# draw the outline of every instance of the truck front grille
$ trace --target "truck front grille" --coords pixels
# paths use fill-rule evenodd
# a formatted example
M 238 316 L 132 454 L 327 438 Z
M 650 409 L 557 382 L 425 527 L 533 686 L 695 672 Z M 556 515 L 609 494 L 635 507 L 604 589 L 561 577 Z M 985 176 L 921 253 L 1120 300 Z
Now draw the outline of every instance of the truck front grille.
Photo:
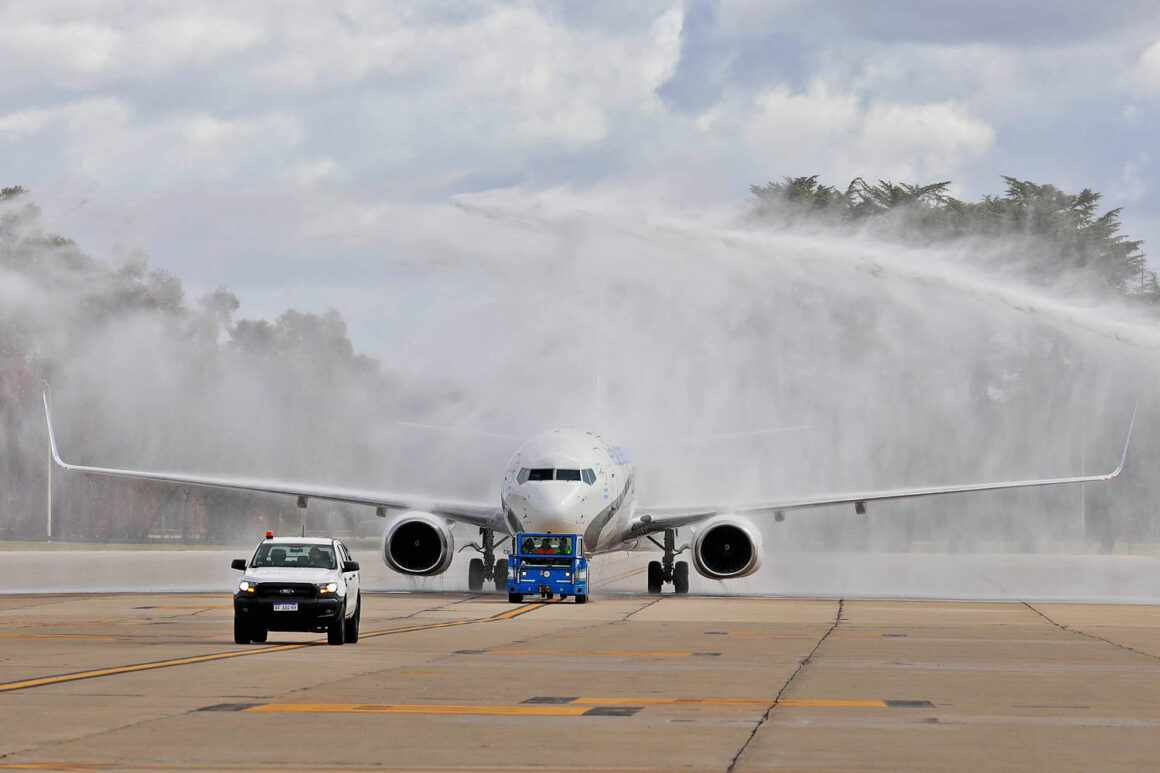
M 270 600 L 314 598 L 317 594 L 317 588 L 314 584 L 306 583 L 280 583 L 269 582 L 258 584 L 256 594 L 258 598 Z

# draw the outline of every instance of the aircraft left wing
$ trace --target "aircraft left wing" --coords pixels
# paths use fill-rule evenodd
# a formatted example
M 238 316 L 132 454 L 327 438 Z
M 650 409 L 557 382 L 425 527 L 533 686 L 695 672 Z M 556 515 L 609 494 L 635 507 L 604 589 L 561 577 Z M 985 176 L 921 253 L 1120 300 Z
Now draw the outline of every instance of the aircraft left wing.
M 49 398 L 46 391 L 43 397 L 51 454 L 54 463 L 61 469 L 106 477 L 154 481 L 183 485 L 252 492 L 288 495 L 308 500 L 312 498 L 375 507 L 382 515 L 385 509 L 426 511 L 457 521 L 477 526 L 494 527 L 499 520 L 501 512 L 498 506 L 483 503 L 451 500 L 411 494 L 349 489 L 330 486 L 247 478 L 97 467 L 67 463 L 61 457 L 55 435 Z
M 721 514 L 740 515 L 774 515 L 779 518 L 785 511 L 840 505 L 853 505 L 857 513 L 864 514 L 867 502 L 898 500 L 928 496 L 1100 482 L 1112 480 L 1120 475 L 1125 465 L 1133 431 L 1136 414 L 1133 410 L 1119 463 L 1111 472 L 1089 475 L 924 487 L 914 488 L 828 494 L 774 501 L 732 505 L 670 506 L 651 507 L 643 504 L 637 507 L 637 514 L 630 523 L 627 536 L 638 536 L 663 530 L 692 524 Z

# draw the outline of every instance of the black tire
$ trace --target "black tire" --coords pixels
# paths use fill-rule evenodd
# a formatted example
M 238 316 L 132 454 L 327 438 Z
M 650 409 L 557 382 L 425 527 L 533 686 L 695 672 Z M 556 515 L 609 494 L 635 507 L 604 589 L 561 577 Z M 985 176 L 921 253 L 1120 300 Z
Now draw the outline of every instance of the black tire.
M 653 594 L 657 594 L 661 593 L 663 584 L 663 570 L 660 561 L 649 561 L 648 566 L 647 575 L 648 593 Z
M 508 599 L 509 603 L 522 603 L 524 599 L 523 594 L 510 592 L 508 594 Z
M 256 625 L 251 629 L 250 633 L 251 641 L 255 643 L 266 643 L 268 638 L 268 631 L 264 626 Z
M 234 640 L 236 644 L 247 644 L 251 642 L 251 636 L 250 627 L 243 618 L 235 614 L 234 623 Z
M 588 599 L 588 594 L 577 594 L 575 597 L 575 604 L 583 604 L 587 603 Z
M 506 590 L 509 571 L 507 559 L 500 559 L 495 563 L 494 578 L 495 588 L 497 592 L 503 592 Z
M 475 558 L 470 560 L 468 571 L 468 586 L 470 591 L 475 592 L 482 591 L 484 580 L 484 565 L 481 559 Z
M 345 624 L 344 637 L 347 643 L 353 644 L 358 642 L 361 616 L 361 590 L 356 598 L 356 613 Z
M 336 620 L 328 625 L 327 635 L 328 645 L 339 646 L 344 644 L 346 639 L 345 635 L 346 631 L 345 616 L 345 605 L 340 612 Z
M 677 594 L 687 594 L 689 591 L 689 562 L 681 561 L 674 564 L 673 581 L 674 589 Z

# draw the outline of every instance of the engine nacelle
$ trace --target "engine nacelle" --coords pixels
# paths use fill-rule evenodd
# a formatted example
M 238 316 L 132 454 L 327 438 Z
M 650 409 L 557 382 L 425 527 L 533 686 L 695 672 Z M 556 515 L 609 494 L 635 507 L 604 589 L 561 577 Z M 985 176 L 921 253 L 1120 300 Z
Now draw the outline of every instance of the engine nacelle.
M 391 517 L 384 532 L 382 554 L 387 566 L 397 572 L 410 575 L 425 576 L 441 574 L 449 568 L 454 556 L 454 539 L 450 522 L 439 516 L 424 511 L 407 511 Z
M 761 563 L 762 547 L 760 532 L 748 521 L 735 517 L 714 518 L 696 530 L 692 546 L 693 562 L 696 572 L 710 579 L 730 579 L 744 577 L 756 572 Z

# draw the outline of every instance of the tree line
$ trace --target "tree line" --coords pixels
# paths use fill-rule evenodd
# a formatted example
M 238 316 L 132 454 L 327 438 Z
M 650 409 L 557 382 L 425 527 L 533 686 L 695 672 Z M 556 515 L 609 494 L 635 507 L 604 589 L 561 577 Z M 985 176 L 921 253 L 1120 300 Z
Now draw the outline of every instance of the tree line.
M 913 243 L 944 245 L 986 240 L 995 259 L 1021 270 L 1026 280 L 1051 285 L 1066 280 L 1072 287 L 1113 294 L 1139 303 L 1160 305 L 1160 284 L 1155 273 L 1149 269 L 1141 242 L 1121 233 L 1120 207 L 1100 213 L 1101 194 L 1087 188 L 1072 194 L 1050 185 L 1004 176 L 1005 190 L 1001 195 L 986 195 L 976 201 L 965 201 L 950 194 L 951 181 L 916 184 L 879 180 L 875 185 L 858 176 L 843 188 L 821 183 L 818 175 L 785 178 L 749 188 L 755 200 L 754 216 L 759 222 L 784 225 L 820 225 L 848 229 L 870 229 L 879 234 Z
M 69 433 L 71 458 L 148 458 L 140 449 L 179 446 L 195 449 L 185 460 L 173 456 L 171 463 L 211 466 L 218 452 L 243 454 L 259 446 L 241 435 L 246 418 L 243 397 L 268 419 L 263 435 L 282 438 L 279 460 L 312 458 L 311 449 L 297 450 L 296 437 L 307 434 L 321 443 L 333 434 L 355 431 L 350 416 L 382 394 L 400 390 L 375 359 L 356 352 L 341 314 L 333 309 L 319 314 L 289 309 L 273 320 L 238 318 L 239 298 L 224 287 L 190 300 L 180 278 L 151 266 L 143 256 L 130 256 L 116 266 L 88 255 L 74 241 L 47 228 L 27 189 L 14 186 L 0 188 L 0 539 L 37 537 L 45 534 L 46 443 L 40 401 L 42 383 L 49 380 L 77 431 Z M 297 515 L 279 498 L 74 476 L 57 476 L 56 537 L 86 540 L 143 540 L 151 534 L 188 541 L 222 542 L 276 522 L 281 514 Z M 175 406 L 168 416 L 159 410 L 139 427 L 112 427 L 98 419 L 115 402 L 132 410 L 133 396 L 153 394 L 166 396 Z M 235 436 L 232 443 L 214 436 L 224 427 Z M 279 414 L 294 431 L 275 426 Z M 326 512 L 342 514 L 346 509 L 338 505 Z

